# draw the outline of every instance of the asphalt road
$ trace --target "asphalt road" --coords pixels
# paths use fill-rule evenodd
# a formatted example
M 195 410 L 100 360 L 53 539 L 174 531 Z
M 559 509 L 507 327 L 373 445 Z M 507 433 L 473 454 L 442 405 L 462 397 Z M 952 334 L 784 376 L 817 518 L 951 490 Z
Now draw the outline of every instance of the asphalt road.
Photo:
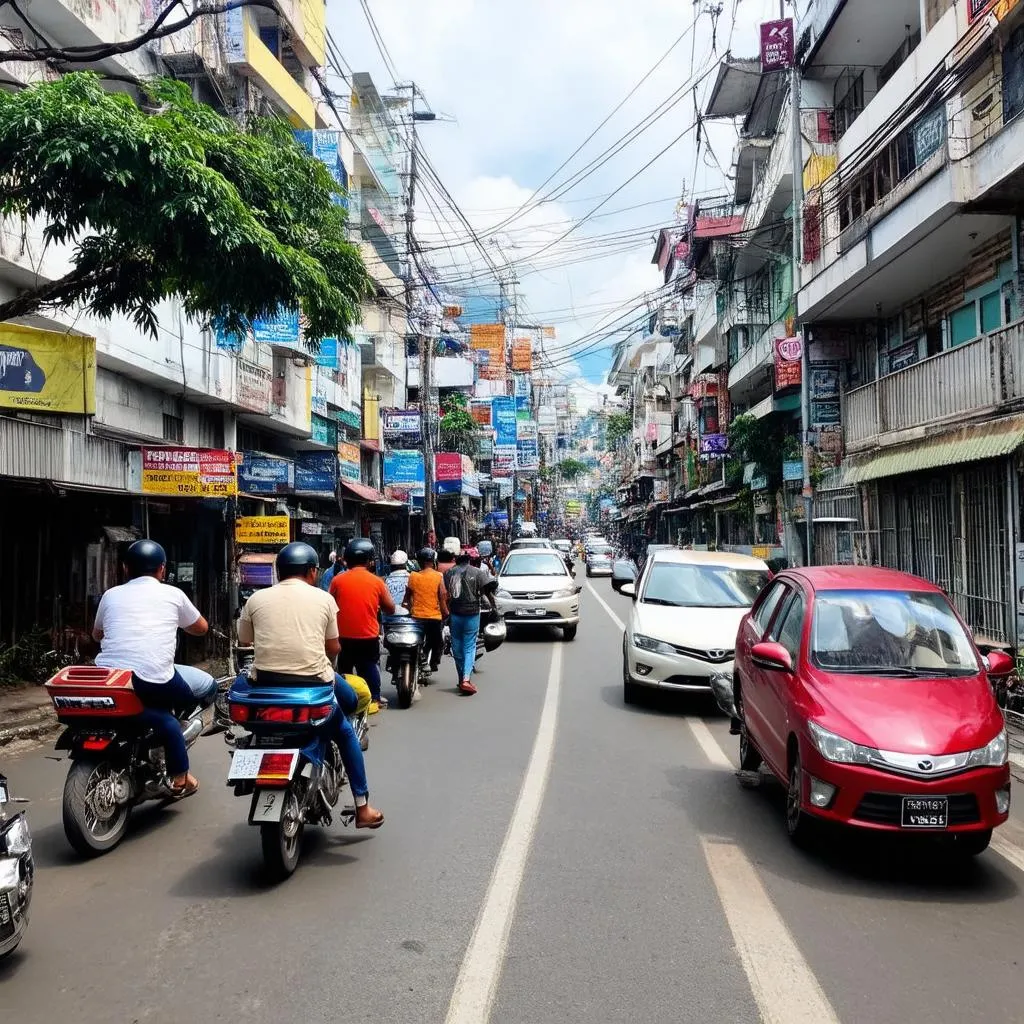
M 573 644 L 551 636 L 514 639 L 482 663 L 476 698 L 458 696 L 452 666 L 410 711 L 378 715 L 367 758 L 373 799 L 388 816 L 378 833 L 311 830 L 296 876 L 276 888 L 263 880 L 257 832 L 245 824 L 247 804 L 222 785 L 227 757 L 221 737 L 204 738 L 193 750 L 193 764 L 204 785 L 198 796 L 166 809 L 141 809 L 123 846 L 95 862 L 79 862 L 67 847 L 58 818 L 65 766 L 37 752 L 3 764 L 16 792 L 29 797 L 38 869 L 31 926 L 21 951 L 0 968 L 0 1020 L 22 1024 L 220 1021 L 469 1024 L 752 1022 L 787 1024 L 1024 1021 L 1024 828 L 1016 819 L 1002 830 L 1000 846 L 963 868 L 937 862 L 920 848 L 850 840 L 802 854 L 784 836 L 782 790 L 771 783 L 744 790 L 733 776 L 736 744 L 708 705 L 663 700 L 635 710 L 621 700 L 621 619 L 629 605 L 602 579 L 583 594 L 583 622 Z

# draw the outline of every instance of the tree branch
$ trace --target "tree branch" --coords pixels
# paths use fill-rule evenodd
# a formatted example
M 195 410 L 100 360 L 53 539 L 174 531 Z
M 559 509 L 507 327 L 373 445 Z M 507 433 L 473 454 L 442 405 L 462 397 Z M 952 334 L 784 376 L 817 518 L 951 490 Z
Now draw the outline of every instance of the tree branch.
M 165 23 L 171 11 L 182 4 L 182 0 L 172 0 L 145 32 L 131 39 L 118 43 L 62 47 L 47 46 L 9 50 L 0 50 L 0 63 L 15 61 L 25 62 L 40 61 L 52 61 L 62 63 L 92 63 L 137 50 L 149 42 L 180 32 L 201 17 L 224 14 L 239 8 L 254 7 L 276 10 L 275 0 L 228 0 L 195 9 L 179 20 L 169 24 Z M 34 33 L 39 34 L 27 20 L 23 18 Z
M 46 306 L 65 304 L 63 300 L 69 295 L 79 296 L 82 290 L 103 282 L 113 276 L 112 270 L 105 274 L 97 274 L 94 270 L 84 271 L 75 269 L 61 278 L 24 291 L 14 298 L 0 304 L 0 323 L 16 318 L 23 317 L 33 314 Z

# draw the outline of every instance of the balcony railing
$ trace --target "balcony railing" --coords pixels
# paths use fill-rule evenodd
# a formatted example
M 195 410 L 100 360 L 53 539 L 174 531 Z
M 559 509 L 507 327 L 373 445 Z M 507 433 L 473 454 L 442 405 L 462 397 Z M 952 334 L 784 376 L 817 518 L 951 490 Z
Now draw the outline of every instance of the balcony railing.
M 1024 399 L 1024 321 L 1019 321 L 1000 330 L 934 356 L 848 393 L 845 399 L 843 420 L 846 445 L 849 450 L 861 450 L 879 443 L 895 443 L 911 436 L 907 432 L 977 417 L 1013 401 Z

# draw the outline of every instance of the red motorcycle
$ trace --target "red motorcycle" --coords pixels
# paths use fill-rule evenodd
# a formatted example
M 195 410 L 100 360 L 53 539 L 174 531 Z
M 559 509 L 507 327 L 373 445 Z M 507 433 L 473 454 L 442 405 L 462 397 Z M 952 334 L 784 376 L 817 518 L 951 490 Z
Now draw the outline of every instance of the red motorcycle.
M 68 750 L 71 764 L 63 791 L 62 814 L 64 830 L 70 844 L 81 856 L 97 856 L 115 847 L 124 837 L 132 807 L 147 800 L 173 799 L 165 765 L 163 748 L 150 727 L 140 716 L 144 707 L 132 688 L 132 671 L 94 666 L 71 666 L 60 671 L 45 684 L 60 723 L 66 727 L 56 743 L 56 750 Z M 190 747 L 203 731 L 202 707 L 198 706 L 179 717 L 186 745 Z

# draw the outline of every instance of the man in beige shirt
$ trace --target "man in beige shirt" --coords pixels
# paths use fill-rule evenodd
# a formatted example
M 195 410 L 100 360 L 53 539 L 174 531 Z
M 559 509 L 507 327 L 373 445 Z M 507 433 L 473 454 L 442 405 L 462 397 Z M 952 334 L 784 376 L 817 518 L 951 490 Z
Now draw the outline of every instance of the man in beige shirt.
M 337 605 L 332 597 L 317 587 L 319 560 L 314 548 L 296 541 L 282 548 L 275 560 L 279 584 L 253 594 L 244 607 L 237 627 L 238 643 L 254 645 L 255 685 L 274 685 L 284 675 L 293 686 L 297 677 L 334 683 L 340 710 L 336 717 L 339 749 L 354 797 L 357 828 L 377 828 L 383 823 L 384 815 L 368 803 L 368 787 L 362 750 L 348 715 L 354 713 L 358 704 L 358 696 L 350 684 L 334 672 L 331 661 L 339 652 Z

